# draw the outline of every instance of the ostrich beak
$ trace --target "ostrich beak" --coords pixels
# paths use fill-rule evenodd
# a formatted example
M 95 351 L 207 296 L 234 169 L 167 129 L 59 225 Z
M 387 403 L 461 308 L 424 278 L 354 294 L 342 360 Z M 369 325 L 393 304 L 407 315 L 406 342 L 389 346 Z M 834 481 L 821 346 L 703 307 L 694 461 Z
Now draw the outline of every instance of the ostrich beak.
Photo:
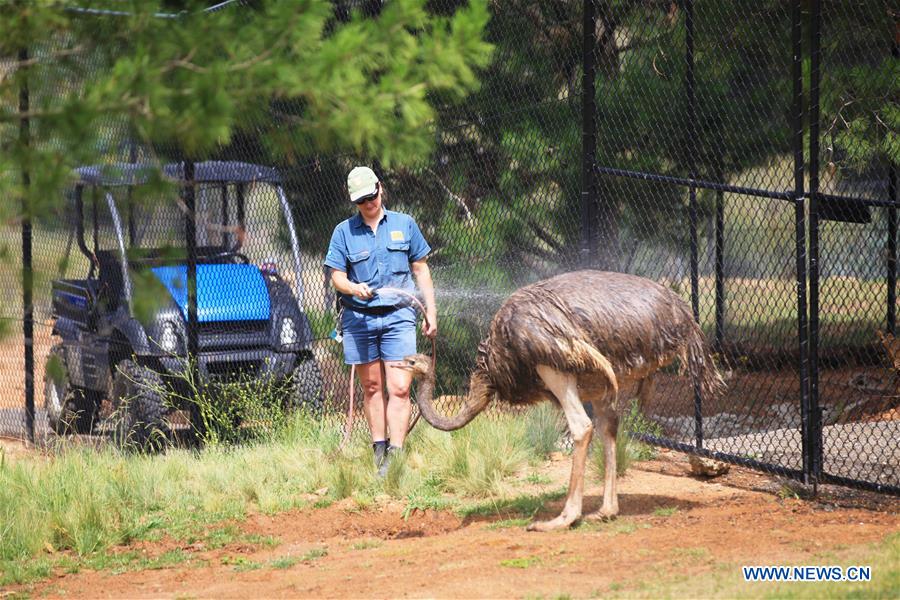
M 406 358 L 394 364 L 395 368 L 406 370 L 412 370 L 415 365 L 415 361 L 409 358 Z

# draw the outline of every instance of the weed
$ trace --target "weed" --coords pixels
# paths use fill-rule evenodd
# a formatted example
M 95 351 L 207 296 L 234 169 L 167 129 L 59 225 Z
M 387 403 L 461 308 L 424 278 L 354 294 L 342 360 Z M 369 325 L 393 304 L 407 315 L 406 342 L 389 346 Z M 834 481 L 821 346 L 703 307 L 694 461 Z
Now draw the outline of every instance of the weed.
M 382 544 L 382 540 L 363 540 L 363 541 L 355 543 L 351 546 L 355 550 L 362 550 L 376 548 L 380 547 Z
M 668 517 L 672 516 L 678 512 L 678 507 L 658 507 L 653 509 L 653 516 L 664 517 Z
M 232 566 L 234 571 L 239 572 L 244 572 L 263 568 L 264 564 L 256 561 L 254 561 L 242 556 L 224 556 L 221 560 L 221 564 L 225 566 Z
M 411 515 L 417 511 L 424 512 L 428 510 L 444 510 L 448 508 L 452 505 L 451 501 L 432 494 L 414 494 L 407 497 L 406 505 L 402 515 L 404 520 L 408 520 Z
M 534 556 L 524 557 L 501 560 L 499 565 L 506 567 L 524 569 L 537 565 L 541 563 L 540 557 Z
M 525 479 L 529 484 L 540 485 L 545 485 L 551 483 L 552 479 L 548 476 L 536 473 L 532 473 Z
M 287 569 L 292 567 L 302 561 L 299 557 L 286 556 L 274 560 L 269 563 L 269 566 L 274 569 Z
M 522 527 L 526 526 L 531 522 L 531 518 L 517 518 L 513 519 L 506 519 L 494 522 L 487 526 L 487 529 L 491 530 Z
M 311 561 L 327 556 L 328 554 L 327 548 L 315 548 L 310 550 L 306 553 L 300 557 L 300 561 L 305 562 Z

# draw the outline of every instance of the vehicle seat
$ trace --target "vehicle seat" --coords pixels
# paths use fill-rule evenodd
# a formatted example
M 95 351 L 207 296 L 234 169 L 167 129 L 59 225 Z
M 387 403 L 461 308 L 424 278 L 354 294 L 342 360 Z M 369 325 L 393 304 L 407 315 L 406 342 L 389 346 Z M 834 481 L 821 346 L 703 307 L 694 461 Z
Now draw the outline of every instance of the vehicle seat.
M 99 296 L 106 300 L 110 309 L 116 309 L 124 293 L 124 282 L 122 276 L 121 263 L 116 252 L 105 250 L 98 250 L 96 254 L 99 265 L 99 277 L 100 281 Z

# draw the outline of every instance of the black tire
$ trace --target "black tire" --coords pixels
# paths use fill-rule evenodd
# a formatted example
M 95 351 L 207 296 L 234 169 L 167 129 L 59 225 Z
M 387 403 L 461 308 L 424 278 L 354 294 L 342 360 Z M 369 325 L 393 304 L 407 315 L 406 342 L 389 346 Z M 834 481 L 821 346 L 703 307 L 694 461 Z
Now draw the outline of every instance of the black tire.
M 140 451 L 153 451 L 161 449 L 169 436 L 164 418 L 166 411 L 163 382 L 159 374 L 149 368 L 140 366 L 130 359 L 118 362 L 113 378 L 112 397 L 114 412 L 112 416 L 114 428 L 113 434 L 116 444 L 123 448 L 136 449 Z
M 321 373 L 317 363 L 312 356 L 300 357 L 290 376 L 286 408 L 291 409 L 307 408 L 317 413 L 321 412 L 324 407 L 323 382 Z
M 57 435 L 78 434 L 89 434 L 92 430 L 96 415 L 95 393 L 71 385 L 69 377 L 65 349 L 62 344 L 56 344 L 50 350 L 44 372 L 44 404 L 50 427 Z

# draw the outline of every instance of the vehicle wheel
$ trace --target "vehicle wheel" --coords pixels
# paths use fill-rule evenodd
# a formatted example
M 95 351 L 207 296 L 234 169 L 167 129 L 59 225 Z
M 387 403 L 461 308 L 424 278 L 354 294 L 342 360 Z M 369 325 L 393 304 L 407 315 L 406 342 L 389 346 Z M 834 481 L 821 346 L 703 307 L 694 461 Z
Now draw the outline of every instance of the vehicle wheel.
M 44 372 L 44 404 L 50 426 L 56 434 L 61 435 L 74 433 L 87 434 L 91 432 L 96 414 L 96 406 L 93 393 L 71 385 L 69 378 L 65 350 L 62 344 L 56 344 L 50 350 Z
M 113 379 L 112 390 L 114 436 L 116 444 L 124 448 L 132 448 L 144 451 L 159 450 L 167 439 L 167 429 L 164 419 L 166 410 L 163 383 L 159 374 L 130 360 L 124 360 L 118 363 Z
M 312 356 L 306 356 L 298 359 L 298 363 L 292 371 L 289 383 L 289 395 L 285 407 L 292 409 L 307 407 L 317 413 L 324 408 L 324 402 L 322 376 L 317 363 Z

